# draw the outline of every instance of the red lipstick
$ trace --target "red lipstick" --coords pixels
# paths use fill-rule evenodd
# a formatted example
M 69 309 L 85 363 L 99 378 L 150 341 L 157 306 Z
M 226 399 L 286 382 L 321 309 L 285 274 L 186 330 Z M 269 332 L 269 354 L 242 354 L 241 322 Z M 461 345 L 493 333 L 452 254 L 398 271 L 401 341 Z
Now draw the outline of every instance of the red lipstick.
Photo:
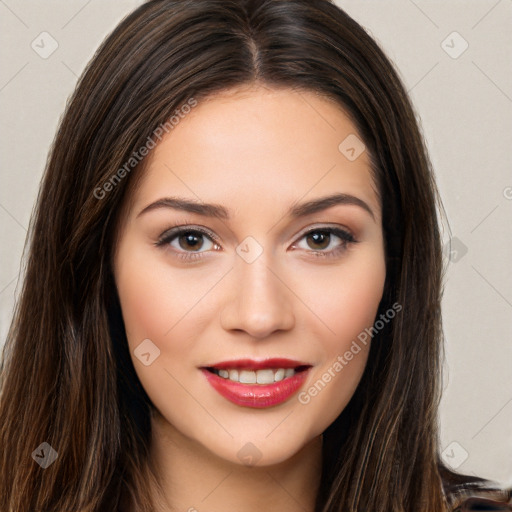
M 241 369 L 256 370 L 268 368 L 295 368 L 303 366 L 312 366 L 306 363 L 285 358 L 269 358 L 271 359 L 259 360 L 259 361 L 251 359 L 241 359 L 215 363 L 203 367 L 212 367 L 218 369 Z
M 222 396 L 236 405 L 254 408 L 264 408 L 274 406 L 286 401 L 298 391 L 308 376 L 311 365 L 298 361 L 280 358 L 273 358 L 259 361 L 248 359 L 243 359 L 221 362 L 200 368 L 210 385 Z M 236 382 L 238 378 L 249 382 Z M 255 383 L 256 378 L 265 383 Z M 229 378 L 225 375 L 229 372 Z

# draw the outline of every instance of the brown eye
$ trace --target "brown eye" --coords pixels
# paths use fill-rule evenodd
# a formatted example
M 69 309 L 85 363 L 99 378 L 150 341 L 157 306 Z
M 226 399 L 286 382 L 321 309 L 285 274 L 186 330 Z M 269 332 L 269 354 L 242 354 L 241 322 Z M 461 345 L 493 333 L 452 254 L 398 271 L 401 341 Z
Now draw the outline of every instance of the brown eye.
M 315 250 L 324 249 L 329 246 L 330 240 L 330 233 L 323 231 L 317 231 L 311 233 L 307 235 L 306 239 L 308 240 L 308 244 L 311 249 Z M 311 244 L 309 243 L 311 240 Z
M 182 249 L 195 251 L 200 250 L 204 242 L 204 235 L 191 231 L 181 234 L 177 237 L 179 241 L 179 245 Z
M 357 243 L 357 241 L 352 234 L 345 230 L 338 228 L 320 228 L 311 230 L 303 235 L 300 240 L 294 247 L 305 250 L 315 257 L 321 257 L 338 256 L 342 252 L 346 250 L 350 244 Z M 307 246 L 300 246 L 304 238 Z
M 213 235 L 199 228 L 177 227 L 169 230 L 162 234 L 156 244 L 159 247 L 165 247 L 169 248 L 174 252 L 181 256 L 197 253 L 198 256 L 205 252 L 213 250 L 219 250 L 220 247 Z

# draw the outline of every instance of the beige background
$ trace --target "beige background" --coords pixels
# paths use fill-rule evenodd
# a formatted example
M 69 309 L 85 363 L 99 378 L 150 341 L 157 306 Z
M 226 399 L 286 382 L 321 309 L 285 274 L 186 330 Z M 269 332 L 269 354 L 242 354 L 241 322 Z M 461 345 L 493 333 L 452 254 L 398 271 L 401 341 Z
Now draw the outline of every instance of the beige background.
M 443 305 L 446 339 L 445 389 L 441 410 L 441 442 L 446 462 L 463 472 L 492 478 L 512 486 L 512 118 L 512 0 L 418 1 L 338 0 L 338 4 L 369 31 L 397 66 L 417 110 L 429 148 L 449 222 L 444 231 L 445 243 L 453 237 Z M 47 154 L 66 101 L 86 63 L 102 40 L 126 14 L 142 2 L 133 0 L 68 0 L 54 1 L 0 0 L 1 36 L 0 112 L 2 121 L 0 195 L 1 257 L 0 280 L 0 344 L 5 339 L 16 294 L 20 286 L 18 276 L 24 240 Z M 32 49 L 31 44 L 41 53 L 58 43 L 58 48 L 45 59 Z

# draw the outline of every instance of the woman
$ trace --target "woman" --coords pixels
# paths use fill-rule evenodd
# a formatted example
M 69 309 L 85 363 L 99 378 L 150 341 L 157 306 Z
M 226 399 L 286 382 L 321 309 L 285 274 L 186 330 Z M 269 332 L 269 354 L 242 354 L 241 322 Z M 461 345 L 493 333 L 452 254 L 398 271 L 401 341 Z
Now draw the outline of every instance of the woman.
M 153 0 L 142 5 L 117 26 L 86 69 L 68 106 L 52 148 L 30 231 L 30 252 L 24 285 L 3 355 L 0 509 L 14 511 L 269 510 L 439 511 L 491 505 L 510 509 L 511 492 L 492 489 L 488 482 L 449 471 L 439 459 L 437 420 L 440 375 L 442 255 L 437 219 L 439 196 L 410 102 L 390 62 L 360 26 L 329 1 Z

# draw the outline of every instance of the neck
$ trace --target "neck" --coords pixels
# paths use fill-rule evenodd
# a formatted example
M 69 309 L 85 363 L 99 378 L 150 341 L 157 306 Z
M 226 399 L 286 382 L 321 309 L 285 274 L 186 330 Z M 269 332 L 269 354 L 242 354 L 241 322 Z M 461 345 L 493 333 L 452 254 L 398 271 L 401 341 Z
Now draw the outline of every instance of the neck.
M 152 418 L 152 437 L 150 455 L 162 486 L 163 500 L 158 500 L 156 489 L 153 494 L 157 503 L 156 512 L 178 512 L 224 512 L 228 509 L 244 512 L 276 511 L 283 512 L 314 512 L 316 496 L 320 485 L 322 456 L 322 436 L 317 436 L 290 458 L 278 464 L 260 467 L 237 464 L 218 457 L 196 441 L 183 435 L 157 413 Z

